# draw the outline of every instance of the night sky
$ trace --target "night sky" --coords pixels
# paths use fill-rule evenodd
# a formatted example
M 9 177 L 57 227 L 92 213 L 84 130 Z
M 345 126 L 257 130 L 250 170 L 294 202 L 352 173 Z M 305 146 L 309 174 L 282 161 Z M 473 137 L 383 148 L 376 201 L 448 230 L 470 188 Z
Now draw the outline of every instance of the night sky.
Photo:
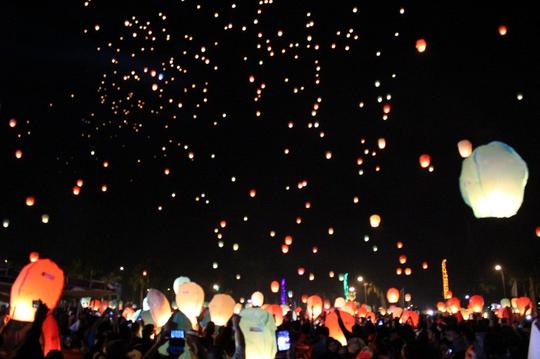
M 348 272 L 353 286 L 358 275 L 382 289 L 403 286 L 421 306 L 441 298 L 440 260 L 447 257 L 451 289 L 459 296 L 477 291 L 493 301 L 501 296 L 500 278 L 492 266 L 500 262 L 508 279 L 540 275 L 540 239 L 535 234 L 540 212 L 540 125 L 540 16 L 523 2 L 474 8 L 457 1 L 443 4 L 353 1 L 236 1 L 91 1 L 27 2 L 2 10 L 3 34 L 0 128 L 1 189 L 0 194 L 0 259 L 24 265 L 31 250 L 56 261 L 69 273 L 77 261 L 100 276 L 115 273 L 124 265 L 124 278 L 147 268 L 151 285 L 166 291 L 176 276 L 185 274 L 208 290 L 215 282 L 238 298 L 258 289 L 268 293 L 270 282 L 285 276 L 296 295 L 317 293 L 333 298 L 343 292 L 337 274 Z M 455 144 L 465 138 L 476 146 L 499 140 L 511 145 L 529 165 L 529 179 L 519 214 L 509 219 L 476 219 L 461 197 L 458 181 L 462 160 Z M 400 254 L 407 255 L 412 276 L 395 275 Z M 429 153 L 434 172 L 420 167 L 418 157 Z M 369 216 L 378 213 L 382 219 L 380 228 L 370 228 Z M 287 254 L 280 251 L 286 235 L 294 237 Z M 418 39 L 425 39 L 427 47 L 423 53 L 414 48 Z M 78 196 L 72 193 L 78 179 L 84 180 Z M 25 205 L 27 196 L 35 197 L 35 206 Z M 378 148 L 378 138 L 385 138 L 386 148 Z M 297 275 L 297 267 L 305 267 L 305 275 Z M 493 290 L 480 292 L 482 282 Z M 498 32 L 501 25 L 508 27 L 504 36 Z M 420 268 L 423 261 L 430 263 L 427 271 Z M 49 215 L 49 223 L 42 223 L 42 214 Z

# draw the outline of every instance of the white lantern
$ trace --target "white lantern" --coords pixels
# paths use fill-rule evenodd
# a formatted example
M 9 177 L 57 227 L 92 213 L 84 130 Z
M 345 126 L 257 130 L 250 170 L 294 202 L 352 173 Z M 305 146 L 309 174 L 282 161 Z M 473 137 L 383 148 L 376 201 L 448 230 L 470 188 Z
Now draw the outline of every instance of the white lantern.
M 197 328 L 198 325 L 197 320 L 197 316 L 199 316 L 202 306 L 204 302 L 204 290 L 199 285 L 194 282 L 183 283 L 179 288 L 176 297 L 176 303 L 179 309 L 183 314 L 189 318 L 192 324 L 193 328 Z
M 210 313 L 211 320 L 218 326 L 222 326 L 226 325 L 228 321 L 234 313 L 234 309 L 236 304 L 235 300 L 229 295 L 225 294 L 215 294 L 208 306 Z
M 189 278 L 185 276 L 180 276 L 176 278 L 173 284 L 173 290 L 176 296 L 177 293 L 178 295 L 178 290 L 182 284 L 192 281 Z
M 157 289 L 149 289 L 147 296 L 147 301 L 150 308 L 150 313 L 154 322 L 158 328 L 160 328 L 165 325 L 171 316 L 172 312 L 169 302 L 165 295 Z
M 461 193 L 465 203 L 472 207 L 475 217 L 480 218 L 492 217 L 499 218 L 506 218 L 511 217 L 517 213 L 523 201 L 524 191 L 528 177 L 528 170 L 525 162 L 513 148 L 501 142 L 494 141 L 486 145 L 480 146 L 475 149 L 471 156 L 463 160 L 461 175 L 459 180 Z
M 472 143 L 468 140 L 465 139 L 460 141 L 457 143 L 459 153 L 462 158 L 466 158 L 470 156 L 472 152 Z
M 261 292 L 257 291 L 253 293 L 251 297 L 251 304 L 255 307 L 261 307 L 264 303 L 264 296 Z

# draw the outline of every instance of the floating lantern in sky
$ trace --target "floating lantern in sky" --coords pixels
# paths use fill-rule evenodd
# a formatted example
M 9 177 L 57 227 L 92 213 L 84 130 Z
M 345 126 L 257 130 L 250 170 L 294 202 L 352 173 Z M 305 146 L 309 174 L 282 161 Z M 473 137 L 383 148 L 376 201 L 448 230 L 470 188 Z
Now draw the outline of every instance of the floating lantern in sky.
M 390 288 L 387 290 L 386 297 L 387 299 L 390 304 L 394 304 L 398 302 L 400 295 L 399 290 L 395 288 Z
M 34 206 L 35 202 L 35 198 L 32 196 L 28 196 L 25 201 L 26 205 L 30 207 L 33 206 Z
M 371 227 L 375 228 L 379 227 L 381 221 L 381 217 L 377 214 L 374 214 L 369 217 Z
M 390 113 L 391 109 L 391 105 L 389 103 L 385 103 L 387 104 L 384 104 L 383 109 L 383 113 L 386 114 Z
M 483 309 L 484 305 L 484 300 L 482 296 L 478 295 L 474 295 L 469 298 L 469 309 L 470 309 L 475 313 L 481 313 Z
M 318 296 L 316 295 L 311 295 L 307 300 L 307 311 L 309 319 L 311 320 L 315 319 L 322 313 L 323 305 L 322 299 Z
M 459 153 L 462 158 L 466 158 L 470 156 L 472 152 L 472 144 L 469 140 L 465 139 L 460 141 L 459 141 L 457 145 Z
M 540 226 L 538 227 L 536 227 L 535 232 L 536 236 L 539 237 L 540 237 Z
M 501 36 L 505 36 L 507 33 L 507 27 L 505 25 L 501 25 L 498 27 L 498 31 Z
M 146 298 L 148 298 L 148 304 L 150 308 L 150 313 L 155 324 L 159 328 L 165 325 L 171 316 L 171 308 L 169 302 L 167 298 L 163 293 L 156 289 L 149 289 Z
M 400 241 L 399 240 L 396 244 L 396 247 L 399 249 L 403 248 L 403 243 Z
M 188 282 L 183 284 L 178 288 L 178 292 L 175 297 L 177 306 L 179 310 L 187 316 L 190 320 L 192 324 L 193 328 L 197 328 L 197 317 L 200 313 L 202 306 L 204 302 L 204 291 L 201 286 L 196 283 L 192 282 Z
M 347 345 L 347 340 L 342 331 L 340 327 L 338 317 L 335 311 L 331 311 L 327 316 L 324 324 L 329 330 L 329 336 L 339 341 L 343 345 Z M 339 313 L 344 325 L 348 331 L 352 331 L 352 327 L 355 325 L 355 321 L 354 317 L 350 314 L 341 310 Z
M 285 238 L 285 244 L 289 246 L 290 245 L 292 244 L 293 240 L 292 236 L 288 235 Z
M 386 142 L 385 138 L 379 138 L 378 141 L 378 148 L 380 149 L 384 149 L 386 146 Z
M 73 194 L 77 196 L 78 195 L 80 194 L 80 187 L 78 186 L 73 186 L 72 190 Z
M 431 160 L 431 159 L 430 155 L 426 154 L 422 154 L 419 158 L 419 162 L 421 167 L 423 168 L 427 168 L 430 166 Z
M 407 261 L 407 257 L 404 255 L 400 255 L 399 258 L 399 263 L 401 264 L 405 264 Z
M 279 291 L 280 285 L 278 281 L 272 281 L 270 286 L 272 294 L 273 293 L 277 293 Z
M 85 182 L 81 179 L 79 179 L 76 181 L 76 184 L 78 187 L 82 187 L 84 183 Z
M 16 150 L 15 152 L 15 156 L 17 159 L 21 159 L 23 155 L 23 152 L 20 150 Z
M 437 302 L 436 306 L 437 310 L 441 312 L 445 312 L 446 310 L 446 306 L 445 302 L 440 301 L 438 302 Z
M 396 269 L 396 275 L 401 275 L 402 273 L 402 269 L 403 268 L 399 267 L 397 268 Z
M 316 246 L 315 245 L 312 249 L 312 251 L 314 254 L 318 253 L 318 247 Z
M 39 253 L 37 252 L 31 252 L 29 256 L 29 259 L 31 263 L 32 263 L 36 262 L 39 258 Z
M 427 43 L 425 39 L 421 38 L 416 41 L 416 48 L 419 53 L 423 53 L 426 49 L 427 47 Z
M 41 219 L 42 223 L 46 224 L 49 223 L 49 215 L 47 214 L 43 214 L 41 217 Z
M 412 299 L 412 297 L 410 293 L 406 293 L 404 297 L 405 302 L 410 302 Z
M 472 208 L 476 218 L 484 218 L 488 217 L 503 218 L 511 217 L 517 213 L 523 201 L 524 191 L 528 178 L 528 169 L 525 162 L 513 148 L 501 142 L 495 141 L 488 144 L 477 147 L 471 155 L 463 161 L 459 182 L 462 196 L 466 204 Z
M 283 252 L 284 254 L 288 253 L 289 250 L 289 246 L 285 244 L 284 243 L 281 247 L 282 254 Z
M 13 128 L 16 127 L 17 124 L 17 120 L 13 118 L 9 120 L 9 127 Z
M 253 198 L 256 196 L 256 191 L 255 189 L 251 189 L 249 193 L 250 197 Z
M 305 269 L 303 267 L 299 267 L 297 271 L 298 275 L 303 275 L 305 273 Z
M 406 276 L 408 276 L 412 274 L 412 269 L 410 267 L 406 267 L 408 268 L 405 268 L 404 272 Z
M 218 326 L 222 326 L 226 325 L 228 321 L 233 315 L 236 304 L 234 300 L 230 295 L 224 294 L 215 294 L 208 306 L 210 313 L 211 320 Z
M 451 298 L 447 300 L 446 307 L 447 307 L 449 312 L 453 314 L 456 314 L 461 308 L 459 299 L 455 297 L 451 297 Z
M 429 262 L 426 261 L 422 262 L 422 269 L 426 270 L 427 268 L 428 270 L 428 263 Z
M 178 276 L 173 283 L 173 290 L 176 296 L 176 294 L 178 294 L 179 289 L 182 284 L 186 283 L 191 281 L 190 278 L 183 276 Z

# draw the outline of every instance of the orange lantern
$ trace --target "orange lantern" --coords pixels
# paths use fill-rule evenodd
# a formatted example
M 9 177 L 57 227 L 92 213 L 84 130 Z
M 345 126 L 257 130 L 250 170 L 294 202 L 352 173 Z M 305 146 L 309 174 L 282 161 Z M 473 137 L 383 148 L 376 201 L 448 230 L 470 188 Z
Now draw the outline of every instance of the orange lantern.
M 392 305 L 388 308 L 388 312 L 391 313 L 393 318 L 400 318 L 403 312 L 403 308 L 393 305 Z
M 482 296 L 478 295 L 474 295 L 469 298 L 469 306 L 468 308 L 472 310 L 475 313 L 481 313 L 483 309 L 484 304 L 484 300 Z
M 299 267 L 297 271 L 298 275 L 303 275 L 305 273 L 305 269 L 303 267 Z
M 405 310 L 402 314 L 400 320 L 400 322 L 404 324 L 408 324 L 415 328 L 418 326 L 419 320 L 419 316 L 418 312 L 409 310 Z
M 446 310 L 446 306 L 445 302 L 440 301 L 438 302 L 437 302 L 436 306 L 438 311 L 443 312 L 447 311 Z
M 309 297 L 305 294 L 301 296 L 301 299 L 302 303 L 305 303 L 303 304 L 307 303 L 308 298 Z
M 462 158 L 466 158 L 470 156 L 472 153 L 472 143 L 468 140 L 465 139 L 458 142 L 458 145 L 457 143 L 459 153 Z
M 85 182 L 81 179 L 79 179 L 76 181 L 76 184 L 78 187 L 82 187 L 84 183 Z
M 379 226 L 381 222 L 381 217 L 377 214 L 372 214 L 369 219 L 371 227 L 375 228 L 379 227 Z
M 11 288 L 10 301 L 10 317 L 15 320 L 29 322 L 33 322 L 36 308 L 33 308 L 32 301 L 40 299 L 50 310 L 54 309 L 61 295 L 64 284 L 64 275 L 62 270 L 52 261 L 48 259 L 39 259 L 34 262 L 27 264 L 19 273 Z
M 204 302 L 204 291 L 201 286 L 194 282 L 188 282 L 183 284 L 178 288 L 178 292 L 176 295 L 176 304 L 179 310 L 185 315 L 189 318 L 192 324 L 193 328 L 197 328 L 197 317 L 200 313 L 202 306 Z
M 426 270 L 427 268 L 428 270 L 428 263 L 429 262 L 426 261 L 422 262 L 422 269 Z
M 357 311 L 357 315 L 362 318 L 364 318 L 368 312 L 366 304 L 362 304 L 360 307 Z
M 158 328 L 160 328 L 167 323 L 172 314 L 171 308 L 168 300 L 163 293 L 156 289 L 149 289 L 147 294 L 148 304 L 150 308 L 150 312 L 153 321 Z
M 275 324 L 276 326 L 280 326 L 283 322 L 283 310 L 280 305 L 276 304 L 267 305 L 264 309 L 268 312 L 274 316 Z
M 334 310 L 332 311 L 326 316 L 324 325 L 329 329 L 329 336 L 339 341 L 343 345 L 347 345 L 347 340 L 342 331 L 339 324 L 338 317 Z M 355 321 L 354 317 L 348 313 L 343 311 L 338 311 L 345 327 L 348 331 L 352 331 Z
M 78 186 L 73 186 L 72 191 L 74 195 L 79 195 L 80 191 L 80 187 Z
M 410 302 L 412 299 L 412 297 L 410 293 L 406 293 L 404 297 L 405 302 Z
M 446 294 L 445 299 L 449 299 L 453 297 L 453 292 L 450 290 L 448 290 Z
M 396 268 L 396 273 L 397 275 L 401 275 L 402 273 L 402 269 L 403 268 L 400 267 Z
M 357 310 L 356 304 L 352 301 L 350 300 L 348 300 L 341 309 L 346 312 L 352 315 L 355 315 Z
M 425 39 L 421 38 L 416 41 L 416 48 L 419 53 L 423 53 L 426 49 L 427 47 L 427 43 Z
M 393 304 L 398 302 L 400 295 L 400 293 L 398 289 L 394 288 L 390 288 L 387 290 L 386 297 L 389 303 Z
M 338 309 L 339 309 L 345 306 L 345 299 L 342 297 L 337 297 L 334 302 L 334 307 Z
M 400 241 L 399 240 L 396 244 L 396 247 L 399 249 L 403 248 L 403 243 Z
M 387 103 L 383 105 L 383 113 L 385 114 L 389 114 L 391 110 L 391 104 Z
M 61 350 L 61 344 L 58 326 L 56 321 L 51 312 L 46 317 L 46 318 L 42 325 L 42 337 L 43 353 L 45 356 L 52 350 Z
M 9 120 L 9 127 L 13 128 L 16 127 L 17 124 L 17 120 L 13 118 Z
M 412 274 L 412 269 L 410 267 L 406 267 L 408 268 L 405 268 L 404 272 L 406 276 L 408 276 Z
M 285 237 L 285 241 L 284 241 L 286 245 L 291 245 L 293 241 L 293 240 L 292 236 L 288 235 Z
M 500 25 L 498 29 L 498 31 L 501 36 L 505 36 L 507 33 L 507 27 L 504 25 Z
M 407 257 L 405 255 L 401 255 L 400 257 L 399 255 L 399 263 L 401 264 L 405 264 L 407 261 Z
M 430 155 L 426 154 L 422 154 L 419 158 L 419 162 L 421 167 L 423 168 L 427 168 L 430 166 L 431 160 L 431 159 Z
M 103 314 L 106 309 L 109 308 L 109 301 L 105 299 L 101 301 L 101 304 L 98 310 L 100 314 Z
M 307 309 L 308 317 L 311 321 L 312 320 L 318 317 L 322 312 L 323 303 L 322 299 L 318 296 L 317 295 L 313 295 L 307 298 Z
M 234 299 L 230 295 L 224 294 L 215 294 L 214 296 L 208 305 L 211 320 L 215 324 L 219 326 L 225 326 L 230 318 L 232 317 L 236 304 Z
M 456 314 L 461 308 L 459 299 L 455 297 L 451 297 L 453 298 L 448 299 L 446 305 L 448 309 L 449 312 L 453 314 Z
M 312 249 L 312 251 L 314 254 L 318 253 L 318 247 L 316 246 L 315 245 Z
M 535 232 L 536 236 L 539 237 L 540 237 L 540 226 L 538 227 L 536 227 Z
M 532 313 L 533 305 L 531 299 L 528 297 L 518 297 L 516 301 L 516 305 L 517 309 L 521 315 L 528 315 Z
M 227 224 L 228 223 L 224 220 L 221 220 L 219 225 L 220 225 L 221 228 L 225 228 Z
M 273 293 L 277 293 L 279 291 L 280 285 L 278 281 L 272 281 L 270 286 L 272 294 Z
M 256 191 L 255 189 L 251 189 L 249 193 L 250 197 L 253 198 L 256 196 Z
M 282 254 L 283 252 L 284 254 L 288 253 L 289 250 L 289 246 L 285 244 L 284 243 L 281 247 Z
M 89 306 L 92 311 L 98 311 L 100 309 L 101 305 L 101 301 L 98 299 L 92 299 Z
M 30 207 L 33 206 L 34 206 L 35 202 L 35 198 L 32 196 L 28 196 L 25 201 L 26 205 Z
M 23 152 L 20 150 L 16 150 L 15 152 L 15 156 L 17 159 L 21 159 L 22 158 Z
M 256 290 L 253 294 L 252 292 L 251 301 L 252 305 L 255 307 L 261 307 L 264 303 L 264 296 L 261 292 L 257 291 Z
M 39 253 L 37 252 L 31 252 L 29 256 L 29 259 L 31 263 L 32 263 L 36 262 L 39 258 Z
M 123 318 L 129 321 L 134 321 L 135 317 L 134 319 L 135 312 L 133 308 L 131 307 L 125 307 L 122 312 L 122 314 L 121 314 Z

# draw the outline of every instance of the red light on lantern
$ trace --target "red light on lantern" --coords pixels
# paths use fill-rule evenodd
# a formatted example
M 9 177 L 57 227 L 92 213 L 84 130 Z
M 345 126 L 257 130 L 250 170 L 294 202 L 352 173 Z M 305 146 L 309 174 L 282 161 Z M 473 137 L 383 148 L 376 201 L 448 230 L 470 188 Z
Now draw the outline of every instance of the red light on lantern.
M 426 154 L 422 154 L 419 158 L 420 167 L 425 168 L 429 167 L 431 162 L 431 158 L 430 155 Z
M 35 205 L 35 198 L 32 196 L 28 196 L 25 201 L 26 205 L 30 207 Z

